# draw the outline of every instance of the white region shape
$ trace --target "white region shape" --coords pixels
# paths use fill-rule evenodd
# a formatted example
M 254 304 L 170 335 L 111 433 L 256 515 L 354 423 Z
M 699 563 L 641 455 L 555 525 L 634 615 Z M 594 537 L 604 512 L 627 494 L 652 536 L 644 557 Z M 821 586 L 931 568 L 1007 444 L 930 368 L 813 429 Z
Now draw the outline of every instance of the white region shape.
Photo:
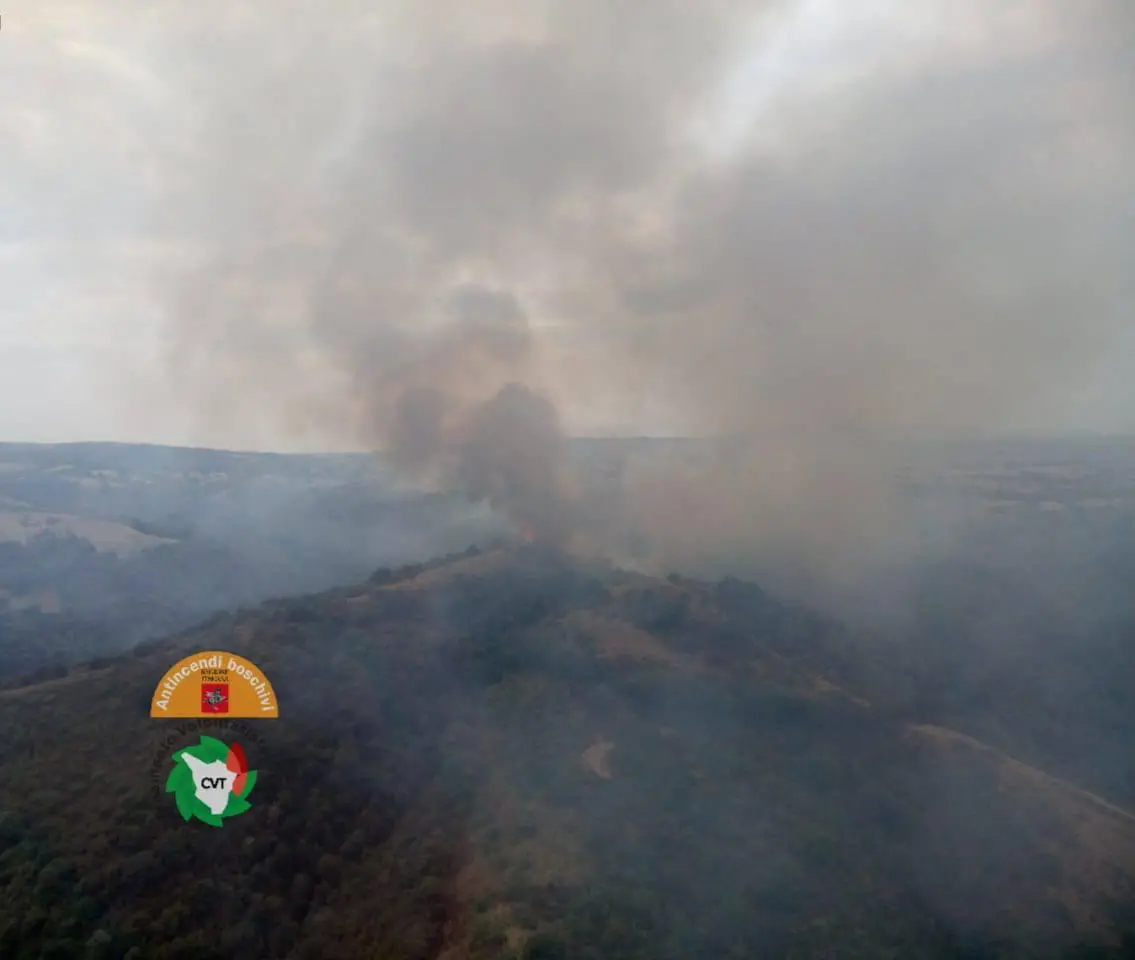
M 190 769 L 194 784 L 196 797 L 202 801 L 212 814 L 219 816 L 227 806 L 236 776 L 223 760 L 205 763 L 185 751 L 180 757 Z

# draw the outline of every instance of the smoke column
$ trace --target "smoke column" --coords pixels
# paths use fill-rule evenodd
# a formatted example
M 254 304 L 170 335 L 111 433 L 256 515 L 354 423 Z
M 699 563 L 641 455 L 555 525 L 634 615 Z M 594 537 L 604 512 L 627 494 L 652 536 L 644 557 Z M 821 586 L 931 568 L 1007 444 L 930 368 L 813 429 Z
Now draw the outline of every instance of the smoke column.
M 719 437 L 721 453 L 698 463 L 630 466 L 623 528 L 643 535 L 660 565 L 713 567 L 754 555 L 835 577 L 883 549 L 903 519 L 893 482 L 895 440 L 1045 426 L 1123 334 L 1132 299 L 1135 70 L 1128 55 L 1135 32 L 1127 3 L 872 3 L 851 16 L 842 5 L 822 2 L 478 2 L 428 3 L 237 3 L 170 59 L 169 79 L 187 98 L 185 142 L 162 163 L 157 226 L 193 251 L 192 263 L 156 280 L 167 316 L 169 375 L 206 430 L 234 421 L 271 423 L 324 441 L 385 447 L 415 476 L 488 500 L 548 538 L 561 539 L 578 523 L 564 435 L 607 423 Z

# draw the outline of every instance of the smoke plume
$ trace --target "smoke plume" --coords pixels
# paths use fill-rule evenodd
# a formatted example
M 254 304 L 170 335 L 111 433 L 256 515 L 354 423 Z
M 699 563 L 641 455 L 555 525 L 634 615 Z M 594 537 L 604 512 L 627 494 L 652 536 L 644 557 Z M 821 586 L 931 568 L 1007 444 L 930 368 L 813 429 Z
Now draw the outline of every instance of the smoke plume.
M 189 99 L 184 147 L 163 168 L 162 226 L 196 250 L 196 265 L 163 280 L 173 380 L 209 424 L 271 422 L 324 441 L 382 446 L 416 476 L 488 500 L 546 537 L 562 539 L 583 520 L 573 498 L 565 432 L 664 429 L 724 438 L 723 454 L 697 463 L 631 466 L 623 520 L 607 536 L 642 535 L 661 564 L 706 564 L 759 554 L 820 572 L 847 569 L 882 547 L 903 517 L 893 485 L 895 439 L 1042 427 L 1060 413 L 1122 333 L 1131 301 L 1135 133 L 1132 18 L 1123 0 L 1088 2 L 867 4 L 856 16 L 825 2 L 604 2 L 340 4 L 239 3 L 169 67 Z

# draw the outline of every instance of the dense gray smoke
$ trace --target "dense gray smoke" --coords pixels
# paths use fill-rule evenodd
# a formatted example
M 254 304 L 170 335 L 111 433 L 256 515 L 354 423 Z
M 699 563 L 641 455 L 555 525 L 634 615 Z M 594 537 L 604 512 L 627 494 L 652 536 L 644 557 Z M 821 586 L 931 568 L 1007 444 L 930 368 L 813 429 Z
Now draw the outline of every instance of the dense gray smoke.
M 459 488 L 508 512 L 521 523 L 525 535 L 533 539 L 555 543 L 563 542 L 570 531 L 570 509 L 564 486 L 564 469 L 567 462 L 567 448 L 554 407 L 549 401 L 520 384 L 508 384 L 490 400 L 476 409 L 462 437 L 456 475 Z
M 194 98 L 184 151 L 166 162 L 163 218 L 200 253 L 169 297 L 171 372 L 209 424 L 270 421 L 334 444 L 361 442 L 389 449 L 414 474 L 490 501 L 541 536 L 564 538 L 577 520 L 563 432 L 670 430 L 729 438 L 723 455 L 701 463 L 630 466 L 624 524 L 606 526 L 609 539 L 638 532 L 664 566 L 717 564 L 757 553 L 830 574 L 882 549 L 902 517 L 892 486 L 895 438 L 1045 427 L 1122 334 L 1135 286 L 1130 269 L 1135 144 L 1133 22 L 1126 1 L 868 4 L 853 16 L 842 4 L 579 0 L 481 3 L 288 4 L 236 3 L 169 72 Z

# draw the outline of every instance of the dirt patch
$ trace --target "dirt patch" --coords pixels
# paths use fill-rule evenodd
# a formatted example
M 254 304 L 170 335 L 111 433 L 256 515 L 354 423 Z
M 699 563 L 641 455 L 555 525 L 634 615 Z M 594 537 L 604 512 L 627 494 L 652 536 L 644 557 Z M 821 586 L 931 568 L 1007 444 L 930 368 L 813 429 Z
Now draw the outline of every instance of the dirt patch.
M 818 677 L 813 679 L 813 688 L 817 692 L 844 698 L 861 707 L 869 708 L 871 703 L 861 698 L 853 695 L 849 693 L 841 687 L 821 677 Z
M 608 762 L 608 756 L 614 747 L 613 743 L 601 739 L 586 749 L 581 755 L 584 762 L 591 771 L 602 778 L 611 779 L 613 775 Z
M 99 552 L 112 552 L 122 556 L 130 555 L 161 544 L 175 541 L 142 533 L 127 525 L 111 521 L 77 517 L 69 515 L 33 512 L 0 511 L 0 540 L 16 541 L 25 544 L 39 536 L 73 536 L 88 540 Z
M 570 614 L 565 620 L 568 625 L 587 632 L 595 641 L 598 656 L 603 659 L 627 659 L 641 661 L 652 661 L 688 669 L 696 666 L 694 661 L 670 650 L 653 635 L 622 620 L 586 612 Z

